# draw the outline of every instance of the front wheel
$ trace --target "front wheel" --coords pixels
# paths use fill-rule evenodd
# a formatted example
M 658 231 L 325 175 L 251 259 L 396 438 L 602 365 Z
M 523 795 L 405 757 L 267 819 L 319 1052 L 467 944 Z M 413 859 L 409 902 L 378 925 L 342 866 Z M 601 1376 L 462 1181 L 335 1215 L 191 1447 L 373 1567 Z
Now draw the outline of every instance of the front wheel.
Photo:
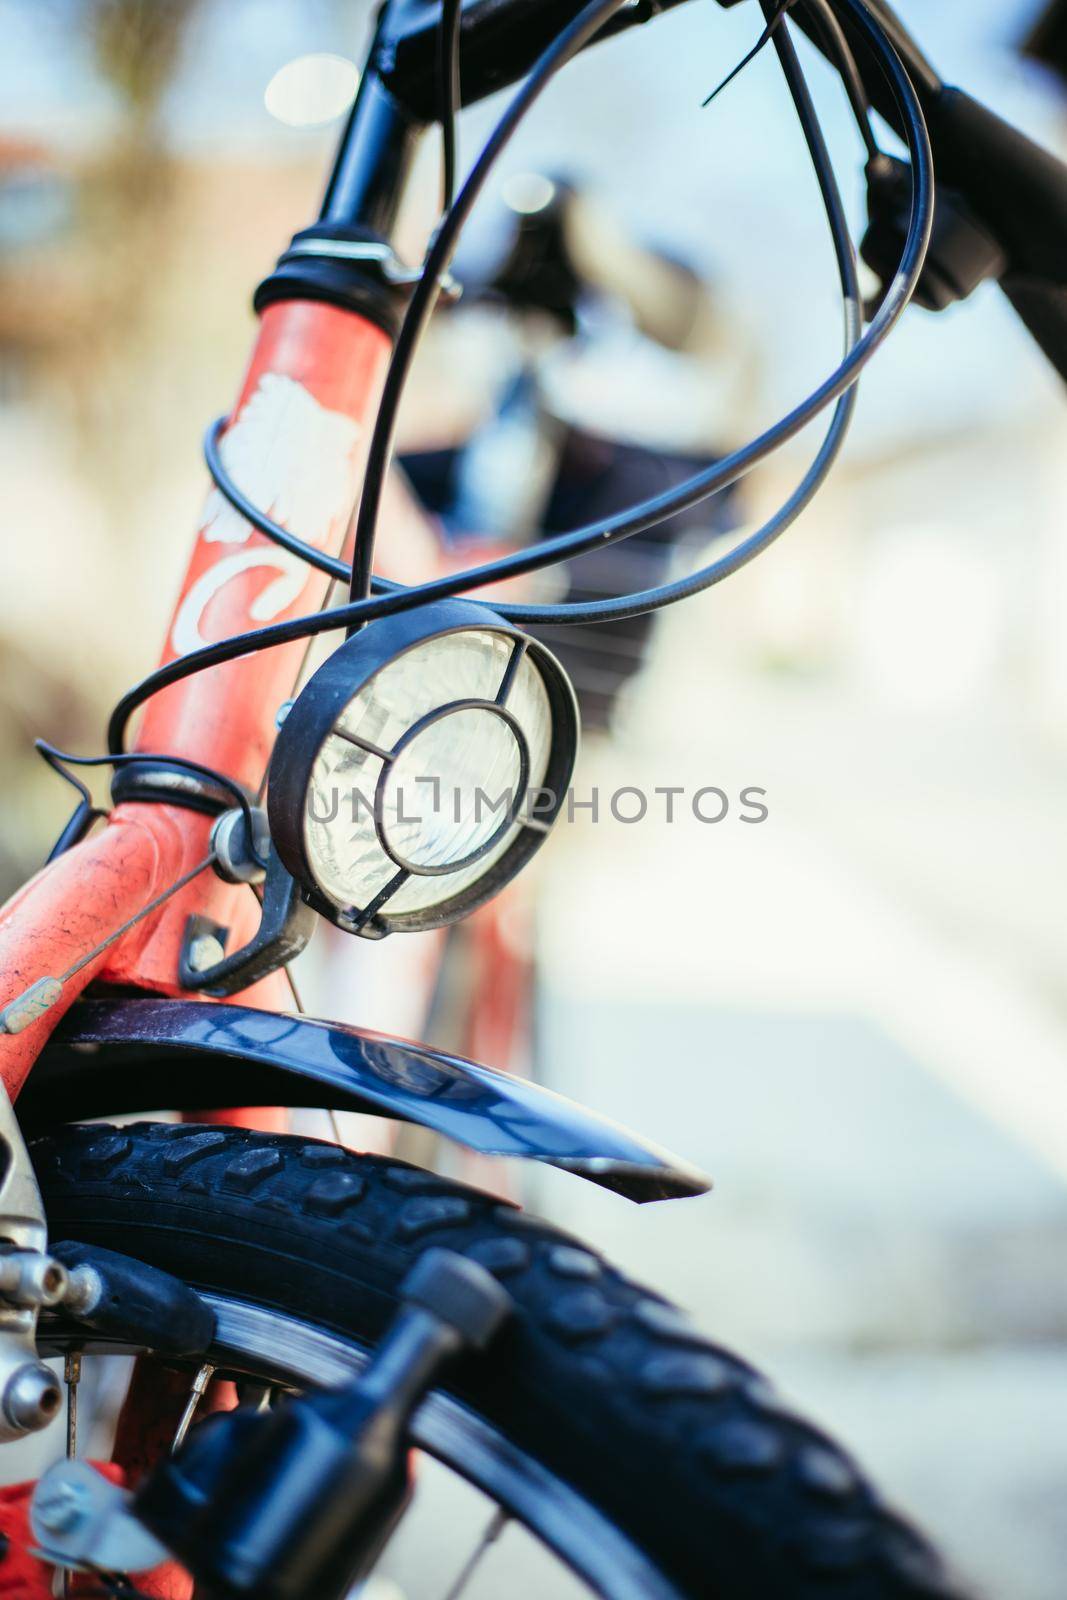
M 102 1245 L 166 1269 L 209 1295 L 217 1311 L 217 1348 L 203 1358 L 221 1372 L 291 1389 L 338 1381 L 358 1368 L 396 1310 L 399 1287 L 419 1252 L 436 1244 L 471 1256 L 499 1277 L 514 1298 L 515 1314 L 488 1354 L 456 1364 L 448 1389 L 430 1397 L 415 1416 L 414 1444 L 489 1497 L 600 1594 L 615 1600 L 928 1600 L 958 1593 L 926 1542 L 885 1507 L 846 1454 L 786 1406 L 754 1368 L 704 1339 L 665 1301 L 630 1282 L 578 1242 L 494 1198 L 391 1159 L 356 1154 L 326 1143 L 213 1127 L 143 1125 L 67 1127 L 35 1141 L 32 1151 L 45 1199 L 51 1238 Z M 78 1329 L 76 1343 L 91 1355 L 93 1339 Z

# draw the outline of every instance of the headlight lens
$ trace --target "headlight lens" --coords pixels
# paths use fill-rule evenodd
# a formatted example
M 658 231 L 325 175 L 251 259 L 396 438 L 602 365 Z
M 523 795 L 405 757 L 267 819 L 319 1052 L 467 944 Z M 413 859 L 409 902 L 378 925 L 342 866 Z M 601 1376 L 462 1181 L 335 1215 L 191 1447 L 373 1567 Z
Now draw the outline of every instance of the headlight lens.
M 419 732 L 387 770 L 383 795 L 383 838 L 393 858 L 429 872 L 453 871 L 485 851 L 501 827 L 506 826 L 523 778 L 524 752 L 510 723 L 480 708 L 466 707 L 435 721 Z M 506 809 L 502 825 L 496 815 L 497 803 Z M 482 795 L 498 797 L 483 804 Z
M 558 812 L 572 768 L 578 738 L 574 694 L 551 654 L 479 606 L 449 602 L 371 625 L 342 646 L 305 688 L 283 725 L 272 765 L 269 804 L 272 832 L 284 863 L 304 884 L 315 904 L 342 925 L 375 936 L 402 927 L 423 928 L 455 919 L 497 890 L 530 856 Z

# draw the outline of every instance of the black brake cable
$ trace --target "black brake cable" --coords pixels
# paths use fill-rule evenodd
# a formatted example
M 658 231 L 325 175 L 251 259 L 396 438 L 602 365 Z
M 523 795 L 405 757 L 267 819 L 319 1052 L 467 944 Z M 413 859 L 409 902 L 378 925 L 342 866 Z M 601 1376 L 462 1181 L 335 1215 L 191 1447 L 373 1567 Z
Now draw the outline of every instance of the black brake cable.
M 872 121 L 872 106 L 855 57 L 843 28 L 829 0 L 804 0 L 823 44 L 842 80 L 858 130 L 864 143 L 868 158 L 873 160 L 883 154 L 874 133 Z
M 204 459 L 213 482 L 228 503 L 252 526 L 283 548 L 334 579 L 351 583 L 353 564 L 305 542 L 254 505 L 231 478 L 222 459 L 220 445 L 230 419 L 223 414 L 208 427 L 203 444 Z M 461 0 L 446 0 L 439 43 L 443 126 L 442 139 L 443 169 L 442 180 L 447 208 L 451 203 L 455 179 L 455 118 L 460 101 L 458 16 Z M 804 0 L 814 16 L 843 82 L 869 157 L 881 154 L 871 126 L 871 109 L 861 75 L 846 36 L 828 0 Z M 762 49 L 794 0 L 783 0 L 755 46 L 702 104 L 707 106 L 736 75 Z M 403 587 L 376 576 L 372 578 L 372 589 L 380 593 Z M 537 620 L 538 613 L 508 609 L 504 613 L 513 621 Z
M 837 400 L 830 426 L 814 459 L 795 490 L 771 518 L 711 567 L 669 584 L 593 605 L 616 608 L 609 614 L 622 617 L 656 609 L 697 592 L 725 578 L 761 553 L 796 521 L 818 492 L 841 452 L 855 409 L 859 389 L 854 384 Z M 766 39 L 772 36 L 811 156 L 828 219 L 843 295 L 846 351 L 858 341 L 862 331 L 862 302 L 857 258 L 831 160 L 799 60 L 788 31 L 769 20 Z M 550 608 L 536 607 L 537 621 Z
M 593 620 L 624 619 L 658 609 L 688 597 L 724 580 L 763 552 L 797 521 L 828 477 L 843 447 L 858 397 L 858 386 L 854 384 L 837 400 L 830 426 L 816 455 L 796 489 L 771 517 L 722 557 L 687 577 L 618 598 L 586 603 L 583 610 L 597 613 Z M 858 261 L 827 146 L 790 33 L 768 22 L 767 39 L 773 34 L 775 47 L 809 149 L 829 223 L 843 294 L 846 352 L 859 341 L 863 324 L 862 300 L 858 274 Z M 568 605 L 553 606 L 511 607 L 512 619 L 554 623 Z M 513 615 L 526 609 L 530 614 L 527 619 Z M 760 0 L 767 13 L 770 0 Z
M 73 787 L 80 796 L 83 804 L 88 808 L 92 808 L 92 795 L 87 785 L 75 774 L 68 771 L 63 763 L 68 759 L 82 765 L 81 758 L 69 757 L 42 739 L 35 739 L 35 748 L 49 766 L 69 784 Z
M 462 0 L 442 0 L 442 13 L 437 36 L 437 66 L 439 82 L 439 107 L 442 142 L 442 214 L 447 213 L 454 201 L 457 164 L 457 117 L 461 102 L 461 72 L 460 39 Z
M 552 42 L 506 107 L 429 244 L 422 271 L 405 312 L 387 372 L 365 462 L 361 494 L 354 524 L 350 603 L 362 601 L 370 592 L 374 546 L 385 482 L 392 455 L 400 404 L 420 340 L 438 299 L 441 281 L 453 258 L 460 234 L 494 166 L 518 127 L 556 73 L 582 49 L 627 0 L 592 0 Z M 365 619 L 357 613 L 344 623 L 351 628 L 360 627 Z
M 765 27 L 758 40 L 742 58 L 705 98 L 701 103 L 705 109 L 713 103 L 731 83 L 735 81 L 763 50 L 791 8 L 797 4 L 797 0 L 777 0 L 777 4 L 769 10 L 764 6 Z
M 884 45 L 892 55 L 895 82 L 907 101 L 909 138 L 916 167 L 916 191 L 906 250 L 891 290 L 862 338 L 848 351 L 833 374 L 783 418 L 756 439 L 675 488 L 634 507 L 583 528 L 560 534 L 484 565 L 418 586 L 416 603 L 516 576 L 641 532 L 675 512 L 687 508 L 737 480 L 795 435 L 852 383 L 894 326 L 908 303 L 922 267 L 932 221 L 933 176 L 930 149 L 921 108 L 891 45 Z M 395 412 L 412 351 L 406 349 L 395 370 L 398 382 L 387 386 L 373 435 L 367 475 L 357 523 L 357 550 L 361 538 L 371 538 L 382 491 L 388 441 L 395 427 Z M 484 161 L 496 154 L 492 139 L 432 246 L 427 261 L 427 276 L 416 291 L 423 308 L 436 297 L 436 279 L 449 263 L 463 215 L 464 197 L 476 187 Z M 333 615 L 346 627 L 371 619 L 371 611 L 352 612 L 347 618 L 340 607 Z M 407 605 L 391 593 L 374 615 L 386 615 Z M 587 605 L 566 614 L 590 620 L 596 613 Z M 840 0 L 856 9 L 866 18 L 865 0 Z M 564 608 L 553 608 L 553 620 L 564 620 Z
M 557 535 L 478 567 L 418 587 L 415 604 L 531 571 L 639 532 L 730 485 L 800 431 L 827 405 L 844 392 L 891 331 L 909 301 L 921 270 L 932 224 L 933 200 L 932 156 L 921 106 L 891 43 L 867 14 L 867 0 L 838 0 L 856 12 L 876 40 L 895 87 L 906 102 L 908 140 L 916 170 L 911 223 L 900 271 L 866 333 L 844 356 L 836 371 L 790 412 L 753 441 L 677 487 L 634 507 L 583 528 Z M 494 161 L 554 70 L 564 63 L 585 34 L 592 34 L 617 7 L 616 0 L 595 0 L 545 54 L 491 136 L 429 248 L 424 273 L 413 294 L 397 342 L 372 435 L 356 525 L 351 603 L 360 602 L 360 582 L 367 571 L 401 397 L 419 337 L 437 298 L 439 280 L 450 264 L 461 230 Z M 343 607 L 333 613 L 348 628 L 370 619 L 370 612 L 342 617 Z M 407 607 L 390 594 L 381 615 Z
M 91 803 L 90 791 L 73 774 L 65 770 L 67 765 L 88 768 L 107 766 L 119 768 L 137 763 L 146 763 L 179 769 L 214 782 L 231 795 L 244 816 L 249 848 L 258 865 L 265 867 L 268 863 L 259 856 L 255 846 L 255 830 L 250 799 L 240 784 L 214 768 L 182 756 L 147 752 L 115 752 L 98 756 L 82 756 L 60 750 L 45 740 L 39 738 L 34 741 L 36 749 L 46 762 L 80 792 L 86 805 Z M 175 803 L 181 804 L 182 795 L 175 794 Z M 106 814 L 94 807 L 101 816 Z
M 205 455 L 210 472 L 220 491 L 235 509 L 265 535 L 335 578 L 352 581 L 352 568 L 349 563 L 333 557 L 303 542 L 269 518 L 249 501 L 227 474 L 219 452 L 219 439 L 225 427 L 225 418 L 220 418 L 209 430 L 205 446 Z M 644 511 L 656 506 L 656 513 L 639 528 L 628 528 L 626 533 L 617 536 L 628 536 L 634 532 L 639 532 L 679 510 L 683 510 L 700 499 L 725 487 L 734 480 L 732 476 L 725 481 L 715 481 L 709 488 L 704 483 L 698 491 L 690 495 L 686 491 L 695 490 L 702 479 L 698 476 L 666 494 L 630 511 Z M 862 85 L 851 50 L 827 0 L 808 0 L 820 14 L 825 13 L 836 28 L 836 43 L 835 54 L 839 54 L 842 73 L 857 81 L 862 93 Z M 539 608 L 503 605 L 495 608 L 511 621 L 553 620 L 562 622 L 566 620 L 563 607 Z M 555 550 L 562 544 L 587 530 L 574 530 L 573 532 L 556 535 L 553 540 L 541 541 L 536 547 L 538 565 L 547 564 L 556 559 Z M 402 592 L 405 586 L 376 577 L 373 581 L 374 591 L 381 593 Z M 575 622 L 596 620 L 586 607 L 569 613 Z M 761 39 L 765 43 L 776 24 L 784 15 L 784 8 L 779 7 Z M 471 569 L 458 577 L 469 580 L 472 588 L 483 569 Z M 901 271 L 906 273 L 910 281 L 913 276 L 906 252 L 901 264 Z M 558 559 L 563 559 L 568 554 L 578 554 L 591 547 L 587 542 L 580 550 L 564 551 Z M 613 529 L 619 524 L 617 516 L 598 527 Z M 757 458 L 762 460 L 764 454 L 777 447 L 781 440 L 776 440 Z M 498 575 L 494 567 L 491 577 L 477 581 L 496 582 Z M 368 505 L 367 487 L 364 488 L 363 505 Z M 744 466 L 740 471 L 749 471 L 754 461 Z M 887 38 L 884 43 L 888 50 L 893 51 Z M 521 570 L 536 570 L 533 566 L 527 565 Z M 417 586 L 419 594 L 423 593 L 425 586 Z M 383 396 L 382 408 L 386 408 L 386 397 Z M 446 583 L 453 584 L 454 579 L 447 579 Z M 554 553 L 545 556 L 546 550 Z M 374 491 L 372 485 L 372 495 L 381 491 Z M 686 494 L 684 501 L 678 498 Z M 621 513 L 622 518 L 630 513 Z M 918 117 L 921 123 L 921 109 Z M 660 509 L 661 503 L 667 509 Z M 898 71 L 902 71 L 897 61 Z M 917 272 L 913 275 L 917 281 Z
M 208 666 L 337 628 L 358 626 L 370 620 L 523 573 L 640 532 L 732 483 L 803 429 L 816 414 L 847 391 L 900 318 L 919 279 L 932 225 L 934 173 L 929 140 L 919 100 L 889 37 L 868 10 L 867 0 L 836 0 L 849 9 L 881 63 L 903 117 L 912 166 L 913 196 L 909 226 L 898 272 L 871 324 L 850 346 L 836 370 L 799 405 L 759 437 L 675 489 L 586 528 L 555 536 L 533 547 L 410 589 L 375 579 L 377 594 L 308 616 L 276 624 L 198 649 L 159 669 L 126 693 L 114 710 L 109 725 L 109 748 L 121 752 L 129 716 L 152 694 Z M 616 8 L 616 0 L 595 0 L 546 51 L 492 135 L 430 247 L 423 275 L 408 306 L 412 331 L 421 326 L 436 297 L 438 277 L 450 260 L 458 233 L 494 159 L 545 83 Z M 494 606 L 502 615 L 518 622 L 576 623 L 628 616 L 669 604 L 722 580 L 776 537 L 806 504 L 826 471 L 829 435 L 812 469 L 778 515 L 748 540 L 690 578 L 615 600 L 548 606 Z M 364 527 L 373 529 L 397 408 L 414 345 L 404 353 L 403 373 L 397 364 L 390 366 L 398 381 L 387 382 L 371 445 L 380 460 L 374 478 L 365 482 L 360 514 Z M 259 513 L 250 520 L 265 533 L 274 526 Z
M 304 541 L 274 521 L 252 504 L 229 475 L 221 456 L 221 443 L 230 419 L 224 415 L 216 419 L 208 428 L 203 443 L 204 460 L 214 484 L 227 502 L 260 532 L 276 544 L 332 577 L 350 582 L 352 564 L 327 553 Z
M 701 591 L 746 565 L 784 533 L 809 505 L 828 476 L 843 447 L 858 397 L 857 385 L 852 385 L 837 401 L 829 428 L 815 457 L 796 489 L 770 519 L 715 563 L 687 577 L 618 599 L 590 603 L 600 620 L 607 616 L 622 618 L 657 609 Z M 774 42 L 812 158 L 828 219 L 843 293 L 846 351 L 854 347 L 862 333 L 862 306 L 857 257 L 830 157 L 791 37 L 785 28 L 774 28 Z M 545 614 L 566 610 L 562 607 L 529 607 L 536 616 L 530 620 L 543 621 Z
M 351 583 L 352 565 L 300 539 L 254 505 L 231 478 L 221 457 L 220 444 L 229 420 L 223 414 L 207 428 L 202 451 L 211 478 L 221 494 L 242 517 L 278 545 L 337 580 Z M 819 27 L 841 77 L 869 157 L 881 154 L 871 126 L 871 110 L 856 59 L 829 0 L 804 0 Z M 454 148 L 455 114 L 459 101 L 459 32 L 447 33 L 453 10 L 458 14 L 459 0 L 447 0 L 439 46 L 439 63 L 446 130 L 443 134 L 443 189 L 450 204 L 454 180 L 454 152 L 450 169 L 448 151 Z M 826 479 L 840 451 L 836 447 L 824 461 L 826 445 L 837 444 L 836 429 L 812 464 L 812 470 L 770 521 L 752 535 L 768 544 L 794 523 Z M 735 68 L 702 103 L 706 107 L 762 49 L 795 0 L 784 0 L 767 24 L 760 39 Z M 574 601 L 555 607 L 513 604 L 495 608 L 513 622 L 564 622 L 556 614 Z M 406 587 L 374 575 L 371 587 L 376 592 L 388 592 Z M 450 49 L 455 52 L 453 74 L 447 71 Z M 658 590 L 634 591 L 634 601 Z M 859 335 L 847 337 L 846 350 Z M 596 618 L 574 618 L 576 625 Z M 453 98 L 446 100 L 445 79 Z

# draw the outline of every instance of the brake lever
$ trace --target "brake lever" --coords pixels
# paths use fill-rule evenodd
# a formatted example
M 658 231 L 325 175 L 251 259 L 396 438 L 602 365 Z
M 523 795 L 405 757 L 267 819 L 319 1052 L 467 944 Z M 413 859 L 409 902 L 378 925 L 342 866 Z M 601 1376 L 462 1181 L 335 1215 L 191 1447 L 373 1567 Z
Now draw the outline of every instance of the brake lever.
M 913 302 L 928 311 L 940 311 L 967 297 L 985 281 L 1000 279 L 1008 266 L 1005 253 L 958 192 L 938 184 L 935 196 L 934 222 L 929 245 Z M 895 273 L 906 234 L 913 178 L 908 163 L 882 153 L 866 164 L 868 224 L 859 252 L 880 281 L 880 292 L 866 309 L 870 318 L 879 305 Z

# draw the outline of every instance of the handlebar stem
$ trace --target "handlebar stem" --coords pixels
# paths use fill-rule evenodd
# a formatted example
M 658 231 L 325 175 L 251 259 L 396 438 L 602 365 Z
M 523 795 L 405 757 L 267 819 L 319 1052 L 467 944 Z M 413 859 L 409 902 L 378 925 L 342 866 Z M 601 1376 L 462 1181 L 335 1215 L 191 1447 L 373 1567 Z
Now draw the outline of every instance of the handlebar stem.
M 377 71 L 369 63 L 340 142 L 319 215 L 319 223 L 348 228 L 365 228 L 385 240 L 391 239 L 407 179 L 417 151 L 424 123 L 388 91 Z M 371 62 L 376 52 L 372 45 Z

